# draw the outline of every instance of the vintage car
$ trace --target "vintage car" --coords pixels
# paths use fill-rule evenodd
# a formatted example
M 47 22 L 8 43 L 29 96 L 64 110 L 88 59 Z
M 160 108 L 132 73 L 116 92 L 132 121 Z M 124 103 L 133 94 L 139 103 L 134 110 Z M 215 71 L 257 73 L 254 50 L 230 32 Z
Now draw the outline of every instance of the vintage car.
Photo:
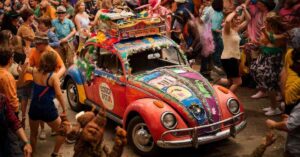
M 119 27 L 113 32 L 119 34 L 114 36 L 99 32 L 98 35 L 88 40 L 79 55 L 75 64 L 68 69 L 63 85 L 67 92 L 67 98 L 71 108 L 75 111 L 80 111 L 84 104 L 98 108 L 106 108 L 107 117 L 122 125 L 127 130 L 129 143 L 138 154 L 150 156 L 160 148 L 173 148 L 196 147 L 199 145 L 221 140 L 234 136 L 246 127 L 246 121 L 243 105 L 235 95 L 227 89 L 218 85 L 212 85 L 198 72 L 190 68 L 185 56 L 177 44 L 162 34 L 164 30 L 160 25 L 152 25 L 151 21 L 160 22 L 155 19 L 140 19 L 135 20 L 126 27 Z M 117 36 L 122 36 L 121 40 Z

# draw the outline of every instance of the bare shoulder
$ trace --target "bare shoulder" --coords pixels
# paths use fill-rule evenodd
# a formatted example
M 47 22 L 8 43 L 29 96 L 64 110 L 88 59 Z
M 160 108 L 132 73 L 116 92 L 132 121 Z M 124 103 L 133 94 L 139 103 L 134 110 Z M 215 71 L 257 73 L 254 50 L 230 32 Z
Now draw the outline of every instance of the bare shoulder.
M 58 77 L 57 73 L 54 72 L 50 78 L 49 79 L 49 84 L 52 86 L 54 86 L 55 82 L 58 81 L 59 81 L 59 77 Z

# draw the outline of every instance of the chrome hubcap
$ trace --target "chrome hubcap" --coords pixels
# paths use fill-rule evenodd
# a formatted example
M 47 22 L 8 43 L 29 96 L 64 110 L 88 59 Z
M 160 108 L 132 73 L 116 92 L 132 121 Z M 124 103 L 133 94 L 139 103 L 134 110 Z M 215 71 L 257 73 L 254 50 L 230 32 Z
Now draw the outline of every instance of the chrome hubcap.
M 145 123 L 138 123 L 133 129 L 132 135 L 135 146 L 139 149 L 144 152 L 149 152 L 153 148 L 154 144 L 151 134 L 149 132 Z
M 77 100 L 77 95 L 76 88 L 74 84 L 72 84 L 68 86 L 68 95 L 70 102 L 70 103 L 72 106 L 76 106 Z

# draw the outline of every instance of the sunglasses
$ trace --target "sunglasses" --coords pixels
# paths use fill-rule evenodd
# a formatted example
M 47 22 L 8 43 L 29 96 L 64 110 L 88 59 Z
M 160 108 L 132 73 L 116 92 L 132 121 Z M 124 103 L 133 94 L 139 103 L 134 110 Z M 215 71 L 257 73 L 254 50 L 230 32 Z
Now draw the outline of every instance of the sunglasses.
M 65 12 L 57 12 L 57 14 L 65 14 Z

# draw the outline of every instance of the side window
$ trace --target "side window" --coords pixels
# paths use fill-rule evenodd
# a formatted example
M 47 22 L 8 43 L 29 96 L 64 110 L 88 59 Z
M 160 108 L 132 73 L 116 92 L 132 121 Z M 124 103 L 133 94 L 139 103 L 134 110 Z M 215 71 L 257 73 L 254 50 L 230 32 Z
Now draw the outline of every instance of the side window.
M 115 55 L 111 53 L 101 49 L 100 52 L 97 57 L 97 67 L 107 72 L 118 75 L 123 75 L 122 65 L 118 57 Z

